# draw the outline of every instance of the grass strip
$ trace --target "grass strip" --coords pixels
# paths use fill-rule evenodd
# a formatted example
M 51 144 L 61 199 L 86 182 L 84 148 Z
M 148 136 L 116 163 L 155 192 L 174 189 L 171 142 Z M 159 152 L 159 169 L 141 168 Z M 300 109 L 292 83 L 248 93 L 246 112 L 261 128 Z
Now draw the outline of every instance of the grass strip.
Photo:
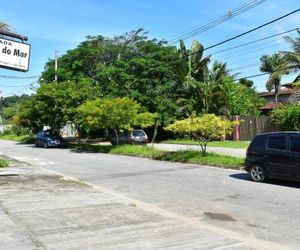
M 231 148 L 246 149 L 249 145 L 250 142 L 246 141 L 211 141 L 213 142 L 209 142 L 207 146 L 210 147 L 220 147 Z M 193 145 L 198 145 L 200 144 L 196 141 L 189 139 L 174 139 L 170 140 L 162 141 L 162 143 L 172 144 L 176 144 Z
M 1 159 L 0 160 L 0 168 L 4 168 L 9 166 L 9 162 L 5 160 Z
M 212 153 L 206 153 L 204 156 L 201 152 L 195 151 L 183 151 L 171 152 L 159 150 L 147 146 L 131 145 L 110 146 L 108 145 L 95 145 L 81 144 L 76 146 L 76 150 L 98 153 L 108 153 L 133 156 L 150 158 L 151 159 L 168 161 L 175 162 L 189 163 L 207 165 L 220 167 L 224 168 L 239 169 L 243 168 L 244 163 L 244 159 L 242 158 Z
M 30 143 L 34 143 L 34 137 L 29 135 L 23 135 L 7 134 L 3 134 L 5 135 L 1 135 L 0 138 L 1 139 L 9 140 L 18 142 L 26 144 Z
M 212 153 L 206 153 L 204 156 L 202 153 L 195 151 L 180 151 L 176 152 L 165 152 L 160 156 L 155 158 L 158 160 L 163 160 L 175 162 L 190 163 L 220 167 L 224 168 L 239 169 L 243 168 L 244 164 L 244 159 L 242 158 L 225 155 L 223 155 Z

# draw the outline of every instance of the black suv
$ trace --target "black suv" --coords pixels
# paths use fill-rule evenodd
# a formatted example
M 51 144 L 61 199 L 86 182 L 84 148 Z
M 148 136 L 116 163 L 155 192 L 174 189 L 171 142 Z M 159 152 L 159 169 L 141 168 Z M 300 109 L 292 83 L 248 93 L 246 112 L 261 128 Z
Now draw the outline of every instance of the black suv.
M 262 182 L 269 178 L 274 178 L 290 180 L 296 180 L 300 181 L 300 132 L 274 132 L 272 133 L 266 133 L 258 135 L 253 139 L 247 150 L 245 165 L 246 165 L 245 170 L 250 173 L 252 180 L 258 182 Z

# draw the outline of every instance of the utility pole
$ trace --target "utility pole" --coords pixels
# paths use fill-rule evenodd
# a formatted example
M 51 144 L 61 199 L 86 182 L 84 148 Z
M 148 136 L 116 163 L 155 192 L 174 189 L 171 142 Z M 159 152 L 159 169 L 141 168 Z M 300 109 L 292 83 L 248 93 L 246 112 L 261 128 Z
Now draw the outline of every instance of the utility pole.
M 57 50 L 53 51 L 55 52 L 55 77 L 54 82 L 57 82 L 58 80 L 57 72 L 58 66 L 58 51 Z

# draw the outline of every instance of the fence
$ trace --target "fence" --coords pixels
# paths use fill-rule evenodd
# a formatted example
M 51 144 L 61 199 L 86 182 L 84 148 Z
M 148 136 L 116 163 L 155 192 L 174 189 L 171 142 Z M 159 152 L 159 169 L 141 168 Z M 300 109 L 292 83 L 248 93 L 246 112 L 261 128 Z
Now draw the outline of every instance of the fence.
M 272 122 L 269 116 L 260 116 L 256 117 L 246 116 L 240 116 L 239 118 L 241 122 L 240 123 L 238 130 L 239 128 L 239 139 L 243 141 L 249 141 L 253 139 L 255 135 L 262 133 L 268 132 L 279 131 L 280 129 L 279 127 Z

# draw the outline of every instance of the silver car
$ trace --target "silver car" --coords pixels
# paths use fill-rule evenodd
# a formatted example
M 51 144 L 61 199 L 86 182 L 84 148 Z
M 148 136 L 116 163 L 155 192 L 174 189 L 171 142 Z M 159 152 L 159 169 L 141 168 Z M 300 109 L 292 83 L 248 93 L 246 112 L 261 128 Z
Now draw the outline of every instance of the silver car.
M 144 144 L 148 143 L 148 137 L 144 130 L 138 129 L 135 130 L 126 132 L 124 132 L 120 133 L 118 137 L 119 141 L 119 144 Z M 117 143 L 116 137 L 114 135 L 112 138 L 111 136 L 111 141 L 112 145 L 116 145 Z

